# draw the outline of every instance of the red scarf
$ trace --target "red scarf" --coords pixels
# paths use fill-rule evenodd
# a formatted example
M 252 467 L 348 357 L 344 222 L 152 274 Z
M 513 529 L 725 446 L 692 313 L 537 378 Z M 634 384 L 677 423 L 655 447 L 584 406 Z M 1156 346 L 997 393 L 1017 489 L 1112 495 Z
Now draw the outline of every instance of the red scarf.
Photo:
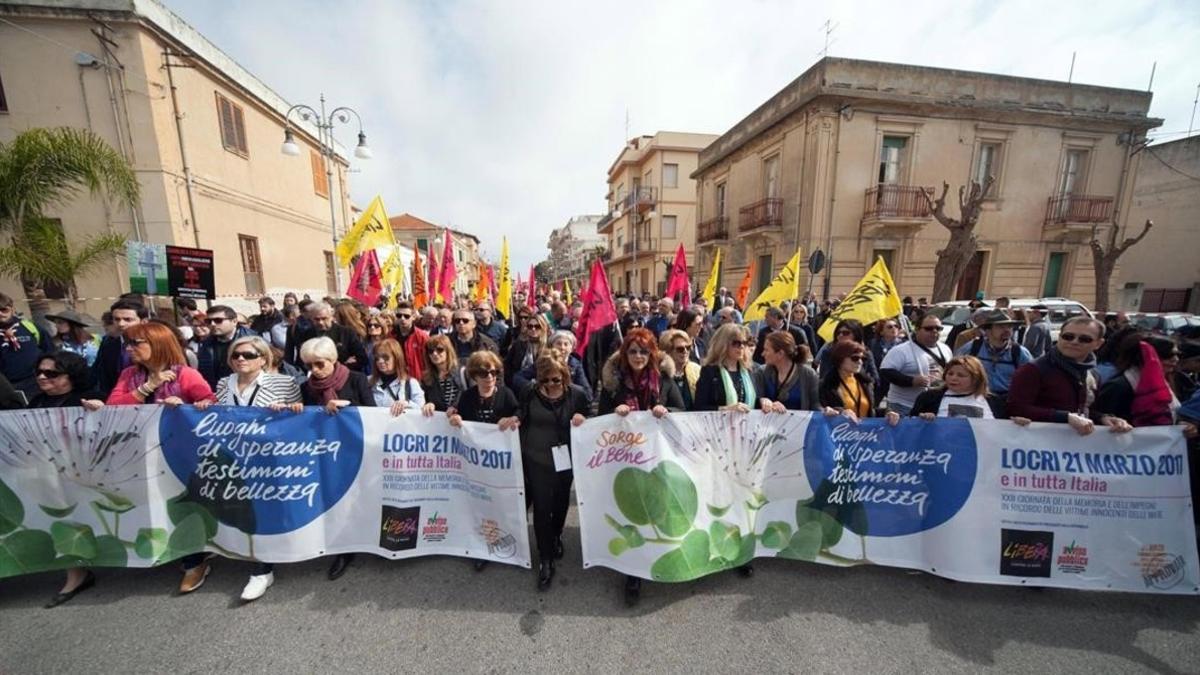
M 1170 406 L 1173 397 L 1166 381 L 1159 358 L 1153 347 L 1145 341 L 1139 344 L 1142 357 L 1142 364 L 1132 403 L 1130 424 L 1135 427 L 1171 425 L 1172 421 Z
M 312 393 L 320 398 L 322 404 L 326 404 L 330 401 L 337 399 L 337 392 L 347 383 L 350 373 L 349 369 L 340 362 L 336 362 L 333 373 L 326 378 L 320 379 L 311 377 L 306 381 L 305 385 Z
M 660 387 L 660 378 L 658 369 L 651 364 L 647 364 L 640 374 L 636 377 L 622 366 L 625 397 L 623 403 L 633 410 L 650 410 L 659 403 Z

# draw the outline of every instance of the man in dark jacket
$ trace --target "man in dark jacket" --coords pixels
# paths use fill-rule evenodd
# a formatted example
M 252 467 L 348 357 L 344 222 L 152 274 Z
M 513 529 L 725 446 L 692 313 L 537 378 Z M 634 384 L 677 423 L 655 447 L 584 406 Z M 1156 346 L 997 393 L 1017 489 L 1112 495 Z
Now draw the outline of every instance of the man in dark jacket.
M 1057 345 L 1040 358 L 1019 368 L 1013 376 L 1009 392 L 1007 408 L 1010 417 L 1022 417 L 1041 422 L 1067 423 L 1081 435 L 1093 433 L 1096 422 L 1109 427 L 1112 431 L 1123 432 L 1133 428 L 1125 420 L 1109 415 L 1091 415 L 1090 408 L 1096 389 L 1096 380 L 1092 372 L 1096 362 L 1094 352 L 1102 345 L 1105 329 L 1103 323 L 1089 317 L 1080 316 L 1069 319 L 1063 324 Z
M 251 321 L 250 327 L 253 333 L 261 336 L 270 343 L 271 340 L 271 331 L 274 326 L 284 322 L 284 318 L 280 311 L 276 309 L 275 301 L 270 296 L 265 296 L 259 299 L 260 314 L 256 315 Z
M 238 325 L 236 312 L 230 307 L 222 305 L 214 305 L 207 310 L 205 322 L 210 327 L 210 334 L 199 345 L 197 351 L 197 368 L 211 387 L 215 390 L 219 380 L 232 372 L 227 361 L 229 347 L 236 339 L 254 334 L 252 329 Z
M 145 322 L 148 317 L 148 310 L 142 305 L 129 300 L 119 300 L 109 307 L 112 323 L 117 335 L 104 337 L 99 348 L 96 360 L 93 365 L 93 380 L 101 399 L 105 399 L 114 387 L 122 370 L 131 364 L 130 358 L 126 350 L 123 335 L 126 329 L 136 324 Z
M 797 326 L 789 326 L 786 322 L 786 315 L 780 308 L 772 306 L 765 311 L 764 325 L 760 330 L 758 334 L 752 360 L 761 365 L 765 363 L 763 355 L 763 351 L 767 336 L 771 333 L 784 330 L 791 334 L 797 345 L 808 345 L 807 335 Z
M 452 325 L 453 331 L 450 335 L 450 339 L 455 348 L 459 361 L 464 363 L 474 352 L 486 350 L 499 355 L 499 346 L 490 338 L 477 331 L 474 315 L 470 310 L 464 309 L 454 310 L 452 317 Z
M 338 361 L 352 370 L 362 373 L 368 360 L 365 348 L 361 340 L 353 330 L 334 323 L 332 307 L 324 301 L 312 303 L 309 308 L 310 329 L 296 331 L 291 342 L 285 350 L 285 354 L 299 354 L 299 349 L 307 340 L 317 337 L 328 337 L 335 343 L 338 353 Z M 307 370 L 302 361 L 292 363 L 299 368 Z
M 503 342 L 508 332 L 509 327 L 505 321 L 495 318 L 494 308 L 489 300 L 483 300 L 476 304 L 474 311 L 476 320 L 476 330 L 485 335 L 498 345 Z
M 0 292 L 0 373 L 18 390 L 23 392 L 30 398 L 40 390 L 36 384 L 35 373 L 40 354 L 51 352 L 51 345 L 47 331 L 39 328 L 30 320 L 20 318 L 15 311 L 15 304 L 12 298 Z
M 1048 313 L 1048 307 L 1041 304 L 1036 304 L 1026 310 L 1026 315 L 1030 322 L 1030 326 L 1026 329 L 1022 344 L 1035 359 L 1047 353 L 1051 349 L 1052 343 L 1051 327 L 1046 317 Z

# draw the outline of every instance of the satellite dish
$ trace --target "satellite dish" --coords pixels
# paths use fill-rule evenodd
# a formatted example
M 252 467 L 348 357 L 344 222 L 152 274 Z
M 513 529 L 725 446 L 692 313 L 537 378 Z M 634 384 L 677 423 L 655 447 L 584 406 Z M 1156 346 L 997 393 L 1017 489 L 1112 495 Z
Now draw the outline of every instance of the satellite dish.
M 826 257 L 822 250 L 816 249 L 810 256 L 808 262 L 808 269 L 811 274 L 816 274 L 823 270 L 826 262 Z

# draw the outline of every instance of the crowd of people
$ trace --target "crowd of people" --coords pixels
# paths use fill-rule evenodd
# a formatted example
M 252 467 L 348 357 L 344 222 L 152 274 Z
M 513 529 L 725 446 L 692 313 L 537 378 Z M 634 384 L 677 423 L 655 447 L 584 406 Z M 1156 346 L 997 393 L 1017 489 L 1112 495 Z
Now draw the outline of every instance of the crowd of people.
M 865 325 L 853 319 L 834 320 L 838 298 L 819 301 L 812 295 L 766 310 L 764 320 L 748 326 L 733 297 L 722 287 L 710 308 L 703 301 L 681 308 L 671 298 L 615 297 L 616 322 L 586 336 L 573 332 L 583 306 L 547 289 L 531 302 L 518 292 L 511 313 L 463 298 L 418 308 L 402 298 L 392 310 L 346 299 L 260 298 L 258 314 L 247 318 L 224 304 L 201 310 L 182 300 L 172 318 L 150 317 L 144 299 L 134 293 L 120 298 L 102 318 L 103 333 L 93 334 L 85 318 L 70 310 L 46 317 L 46 327 L 16 315 L 13 300 L 0 294 L 0 407 L 7 408 L 152 404 L 250 406 L 297 412 L 318 405 L 331 415 L 348 406 L 385 407 L 393 414 L 446 414 L 452 426 L 467 420 L 519 431 L 538 556 L 537 587 L 550 589 L 563 548 L 562 534 L 569 504 L 572 472 L 556 470 L 552 449 L 570 443 L 570 429 L 590 416 L 648 411 L 658 418 L 685 411 L 780 412 L 799 409 L 852 420 L 957 417 L 1068 424 L 1081 435 L 1103 428 L 1118 434 L 1139 426 L 1181 424 L 1189 444 L 1196 492 L 1198 346 L 1085 316 L 1067 318 L 1054 341 L 1045 306 L 1012 311 L 1005 300 L 972 302 L 971 320 L 948 331 L 923 300 L 905 299 L 902 313 Z M 211 570 L 211 557 L 199 553 L 183 559 L 182 594 L 198 589 Z M 60 605 L 95 584 L 93 572 L 77 568 L 48 606 Z M 247 602 L 262 596 L 275 581 L 272 565 L 257 564 L 242 594 Z M 346 572 L 354 556 L 345 554 L 333 558 L 327 576 L 335 580 Z M 638 602 L 641 580 L 625 578 L 626 603 Z M 826 321 L 836 321 L 828 343 L 819 336 Z M 754 569 L 747 563 L 738 572 L 749 577 Z M 580 358 L 575 345 L 589 338 Z

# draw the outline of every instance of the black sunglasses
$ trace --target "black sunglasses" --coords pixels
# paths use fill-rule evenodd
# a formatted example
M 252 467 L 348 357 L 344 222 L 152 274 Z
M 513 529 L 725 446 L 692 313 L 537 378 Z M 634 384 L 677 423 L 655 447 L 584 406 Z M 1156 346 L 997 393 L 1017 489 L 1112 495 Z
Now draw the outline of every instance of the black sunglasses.
M 860 363 L 864 361 L 864 357 L 860 355 L 849 356 L 848 358 L 853 361 L 857 363 Z
M 739 348 L 747 346 L 748 342 L 741 340 L 735 340 L 730 342 L 730 346 Z
M 408 320 L 413 318 L 413 315 L 410 313 L 401 313 L 396 315 L 398 318 Z
M 487 369 L 485 370 L 481 370 L 474 373 L 473 377 L 478 378 L 485 378 L 498 377 L 501 371 L 494 369 Z
M 208 318 L 204 321 L 209 325 L 218 325 L 223 323 L 229 319 L 221 317 L 214 317 Z
M 455 318 L 451 321 L 455 324 L 466 324 L 470 323 L 473 319 L 460 317 L 461 318 Z
M 1086 335 L 1082 335 L 1071 333 L 1060 333 L 1059 337 L 1060 341 L 1072 342 L 1076 342 L 1080 344 L 1090 344 L 1096 340 L 1094 337 Z
M 433 347 L 427 348 L 427 352 L 431 354 L 434 353 L 443 353 L 446 351 L 444 347 L 437 346 Z
M 65 375 L 65 373 L 61 371 L 54 370 L 48 369 L 37 369 L 36 374 L 38 376 L 44 377 L 48 379 L 53 379 Z
M 230 358 L 233 360 L 240 360 L 251 361 L 262 357 L 256 352 L 239 352 L 231 353 Z

